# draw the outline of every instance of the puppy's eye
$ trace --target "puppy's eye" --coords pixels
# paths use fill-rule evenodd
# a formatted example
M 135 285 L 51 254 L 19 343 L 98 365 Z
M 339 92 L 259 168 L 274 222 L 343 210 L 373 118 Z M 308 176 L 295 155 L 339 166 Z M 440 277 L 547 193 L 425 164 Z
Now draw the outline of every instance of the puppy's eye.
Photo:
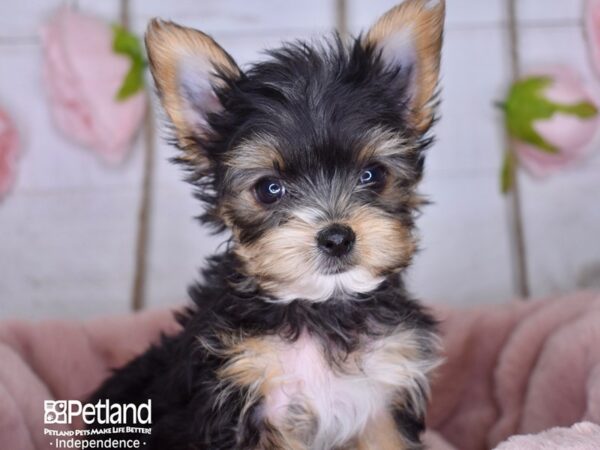
M 359 185 L 364 185 L 370 187 L 374 189 L 380 189 L 384 186 L 385 182 L 386 175 L 386 171 L 384 167 L 380 165 L 373 165 L 363 170 L 360 176 L 359 181 Z
M 282 198 L 285 193 L 285 188 L 281 181 L 275 178 L 266 177 L 259 180 L 255 186 L 255 190 L 256 196 L 259 201 L 264 204 L 271 204 L 276 202 Z

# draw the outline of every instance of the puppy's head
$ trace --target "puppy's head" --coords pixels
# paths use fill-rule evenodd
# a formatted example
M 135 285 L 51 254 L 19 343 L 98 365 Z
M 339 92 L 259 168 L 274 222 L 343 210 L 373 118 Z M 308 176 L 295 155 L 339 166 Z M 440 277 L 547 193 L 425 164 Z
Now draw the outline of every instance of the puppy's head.
M 269 53 L 270 58 L 242 71 L 228 54 L 206 34 L 166 22 L 152 21 L 145 37 L 151 68 L 165 111 L 173 125 L 176 141 L 182 152 L 180 160 L 186 163 L 200 198 L 208 204 L 204 220 L 231 230 L 234 251 L 242 262 L 244 272 L 275 300 L 288 301 L 298 298 L 319 301 L 335 296 L 369 292 L 388 276 L 406 268 L 414 252 L 413 217 L 421 201 L 414 190 L 423 172 L 424 150 L 430 142 L 428 131 L 435 117 L 435 95 L 439 69 L 444 13 L 444 0 L 408 0 L 383 15 L 367 33 L 347 47 L 338 38 L 322 45 L 290 44 Z

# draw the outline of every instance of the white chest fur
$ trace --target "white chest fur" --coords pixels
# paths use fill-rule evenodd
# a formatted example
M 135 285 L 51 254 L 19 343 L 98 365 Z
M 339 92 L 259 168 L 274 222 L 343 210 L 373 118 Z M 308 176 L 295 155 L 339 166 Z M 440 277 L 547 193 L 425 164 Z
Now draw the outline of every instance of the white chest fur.
M 263 417 L 277 427 L 294 433 L 312 449 L 316 450 L 336 448 L 362 433 L 368 423 L 389 410 L 391 404 L 409 396 L 418 407 L 424 407 L 422 387 L 427 386 L 426 375 L 436 362 L 422 358 L 414 330 L 404 330 L 387 337 L 365 343 L 364 347 L 344 360 L 339 366 L 330 364 L 325 357 L 320 341 L 304 333 L 294 344 L 275 339 L 269 346 L 273 353 L 264 362 L 270 367 L 264 372 L 270 374 L 264 380 L 261 389 L 264 400 Z

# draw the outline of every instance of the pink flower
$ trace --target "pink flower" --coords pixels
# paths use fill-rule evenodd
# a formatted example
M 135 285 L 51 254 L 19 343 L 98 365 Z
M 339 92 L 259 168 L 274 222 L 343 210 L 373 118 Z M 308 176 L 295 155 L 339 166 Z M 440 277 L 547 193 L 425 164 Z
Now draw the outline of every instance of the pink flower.
M 552 152 L 546 151 L 540 147 L 517 138 L 513 140 L 516 153 L 522 166 L 534 176 L 543 177 L 554 173 L 581 160 L 591 149 L 591 143 L 598 129 L 599 119 L 597 112 L 585 117 L 566 111 L 555 111 L 550 118 L 537 119 L 532 122 L 533 130 L 548 144 L 556 151 Z M 586 102 L 590 108 L 594 109 L 597 102 L 586 88 L 577 74 L 571 69 L 564 67 L 556 67 L 548 69 L 528 73 L 529 77 L 547 77 L 552 81 L 540 94 L 543 99 L 560 106 L 572 106 Z
M 67 136 L 79 143 L 95 150 L 106 162 L 117 163 L 124 158 L 141 123 L 145 112 L 145 96 L 143 92 L 139 92 L 123 101 L 118 101 L 116 97 L 130 66 L 129 58 L 112 51 L 113 34 L 109 25 L 97 19 L 63 8 L 42 28 L 42 39 L 44 51 L 44 79 L 50 103 L 50 108 L 55 125 Z
M 584 20 L 585 32 L 589 50 L 592 65 L 595 70 L 597 75 L 600 76 L 600 0 L 587 0 L 585 6 Z
M 0 110 L 0 198 L 6 195 L 11 187 L 15 177 L 16 167 L 16 162 L 19 151 L 19 141 L 17 131 L 12 122 L 6 114 Z

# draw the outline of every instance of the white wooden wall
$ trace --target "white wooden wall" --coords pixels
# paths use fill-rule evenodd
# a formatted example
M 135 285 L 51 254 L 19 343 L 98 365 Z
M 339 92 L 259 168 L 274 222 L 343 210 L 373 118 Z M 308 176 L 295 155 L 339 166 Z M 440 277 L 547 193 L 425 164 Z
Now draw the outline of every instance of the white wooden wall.
M 0 1 L 0 107 L 8 109 L 18 124 L 24 143 L 16 187 L 0 204 L 0 318 L 85 317 L 100 313 L 124 312 L 130 310 L 138 207 L 140 199 L 144 141 L 139 139 L 130 157 L 120 168 L 106 167 L 90 151 L 76 147 L 61 137 L 51 125 L 40 77 L 41 59 L 37 28 L 63 1 L 56 0 Z M 498 176 L 504 141 L 500 115 L 492 104 L 502 96 L 511 74 L 506 0 L 448 0 L 448 15 L 443 68 L 443 94 L 442 117 L 437 129 L 438 143 L 431 149 L 423 190 L 433 201 L 420 220 L 423 249 L 410 273 L 410 285 L 419 296 L 441 304 L 464 305 L 507 301 L 516 294 L 507 202 L 499 193 Z M 536 297 L 600 284 L 600 151 L 585 166 L 539 183 L 521 174 L 528 281 Z M 333 29 L 338 16 L 336 0 L 307 0 L 300 2 L 277 0 L 131 0 L 132 26 L 141 34 L 149 17 L 160 16 L 208 31 L 242 64 L 260 57 L 260 50 L 286 39 L 310 37 Z M 179 304 L 186 299 L 186 286 L 197 277 L 197 270 L 220 243 L 192 220 L 200 211 L 178 169 L 166 161 L 175 151 L 160 141 L 157 148 L 145 303 L 150 306 Z M 519 52 L 524 66 L 555 62 L 570 63 L 591 80 L 579 21 L 583 0 L 520 0 L 517 9 L 520 39 Z M 394 0 L 347 0 L 347 25 L 350 32 L 357 33 L 393 4 Z M 119 0 L 79 0 L 78 7 L 116 22 L 119 16 Z

